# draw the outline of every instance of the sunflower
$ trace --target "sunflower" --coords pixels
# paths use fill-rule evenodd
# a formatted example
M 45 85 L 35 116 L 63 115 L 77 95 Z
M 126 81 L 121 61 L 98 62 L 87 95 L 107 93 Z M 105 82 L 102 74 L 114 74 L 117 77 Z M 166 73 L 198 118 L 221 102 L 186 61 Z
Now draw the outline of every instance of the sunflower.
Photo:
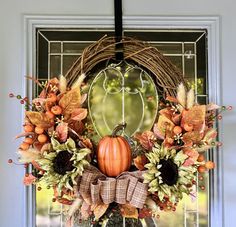
M 148 183 L 149 187 L 149 192 L 155 194 L 159 197 L 160 201 L 162 201 L 164 197 L 168 197 L 171 202 L 175 203 L 179 201 L 183 197 L 183 193 L 190 194 L 191 188 L 193 181 L 196 177 L 196 174 L 197 168 L 193 166 L 183 166 L 184 163 L 188 156 L 184 154 L 182 150 L 177 152 L 175 149 L 169 150 L 165 147 L 158 144 L 155 144 L 150 152 L 146 154 L 146 156 L 150 162 L 144 166 L 147 168 L 147 172 L 143 174 L 144 179 L 144 183 Z
M 62 144 L 58 142 L 55 138 L 52 137 L 51 140 L 52 147 L 52 151 L 43 153 L 43 158 L 37 160 L 41 167 L 45 172 L 41 179 L 49 186 L 56 186 L 59 192 L 61 192 L 62 188 L 73 190 L 73 185 L 77 184 L 75 179 L 78 175 L 82 175 L 85 166 L 89 165 L 89 162 L 85 159 L 87 155 L 91 153 L 90 149 L 86 148 L 81 149 L 77 148 L 74 139 L 68 138 L 66 142 Z

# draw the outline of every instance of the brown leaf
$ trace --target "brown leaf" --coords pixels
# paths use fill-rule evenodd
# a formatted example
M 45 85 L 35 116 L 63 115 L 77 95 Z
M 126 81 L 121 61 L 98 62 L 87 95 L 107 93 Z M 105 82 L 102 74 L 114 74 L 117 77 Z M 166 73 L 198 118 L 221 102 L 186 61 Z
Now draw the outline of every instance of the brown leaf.
M 97 220 L 101 217 L 103 216 L 103 215 L 106 211 L 109 206 L 109 204 L 107 204 L 101 203 L 103 204 L 94 205 L 92 208 L 96 221 Z
M 137 157 L 132 160 L 134 160 L 134 164 L 140 171 L 144 170 L 145 167 L 143 166 L 147 163 L 147 159 L 145 155 L 138 155 Z
M 71 119 L 76 121 L 80 121 L 86 118 L 87 116 L 87 109 L 83 108 L 78 108 L 74 110 L 71 114 Z
M 83 131 L 85 127 L 83 122 L 79 121 L 72 121 L 70 122 L 69 123 L 69 129 L 73 134 L 74 132 L 76 136 L 77 134 L 80 135 Z
M 37 126 L 41 127 L 45 129 L 50 128 L 53 124 L 54 123 L 53 119 L 51 119 L 44 113 L 37 112 L 31 111 L 26 111 L 26 115 L 29 119 L 31 123 Z
M 65 142 L 67 140 L 68 134 L 68 123 L 62 122 L 61 123 L 60 122 L 56 128 L 57 137 L 60 142 Z
M 143 148 L 147 150 L 151 149 L 153 146 L 155 141 L 155 137 L 154 133 L 150 131 L 145 131 L 147 132 L 143 132 L 142 134 L 137 134 L 136 133 L 135 138 L 138 139 Z
M 138 210 L 134 207 L 129 204 L 126 204 L 122 205 L 118 205 L 120 206 L 120 210 L 123 217 L 128 218 L 133 218 L 137 219 L 138 217 Z
M 66 119 L 67 119 L 71 116 L 70 115 L 75 109 L 80 107 L 81 103 L 80 104 L 81 100 L 80 88 L 76 88 L 69 91 L 65 94 L 64 94 L 62 98 L 60 99 L 59 104 L 63 109 L 63 114 L 65 118 Z
M 82 136 L 80 136 L 80 142 L 82 142 L 83 146 L 87 148 L 92 149 L 93 147 L 93 145 L 90 139 L 88 138 L 86 138 Z
M 164 99 L 167 101 L 171 102 L 178 103 L 178 102 L 177 98 L 170 96 L 168 96 Z

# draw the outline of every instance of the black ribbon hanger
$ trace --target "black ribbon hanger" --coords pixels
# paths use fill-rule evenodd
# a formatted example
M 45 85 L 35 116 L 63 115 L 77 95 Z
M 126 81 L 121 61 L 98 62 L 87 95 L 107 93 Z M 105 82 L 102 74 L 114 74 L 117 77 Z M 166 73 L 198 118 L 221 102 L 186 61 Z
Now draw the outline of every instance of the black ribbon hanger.
M 117 44 L 116 43 L 115 50 L 115 56 L 117 61 L 122 61 L 124 59 L 123 46 L 122 40 L 123 34 L 123 30 L 122 13 L 122 0 L 114 0 L 115 14 L 115 40 Z

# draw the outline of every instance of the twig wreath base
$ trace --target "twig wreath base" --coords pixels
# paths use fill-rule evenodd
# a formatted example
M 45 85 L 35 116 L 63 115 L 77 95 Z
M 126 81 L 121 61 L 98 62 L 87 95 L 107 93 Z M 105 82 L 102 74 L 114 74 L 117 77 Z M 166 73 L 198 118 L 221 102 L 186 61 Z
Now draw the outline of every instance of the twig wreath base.
M 184 77 L 180 70 L 169 60 L 158 51 L 155 47 L 151 46 L 146 42 L 135 39 L 128 37 L 123 37 L 122 41 L 124 50 L 124 60 L 131 61 L 146 69 L 152 73 L 156 82 L 158 86 L 160 86 L 167 95 L 175 96 L 177 87 L 181 83 L 186 84 Z M 86 48 L 84 50 L 81 56 L 76 60 L 72 66 L 68 71 L 65 76 L 67 78 L 69 85 L 72 85 L 81 74 L 89 75 L 92 69 L 100 63 L 109 60 L 115 59 L 115 48 L 117 44 L 114 37 L 110 37 L 104 36 L 99 40 L 95 42 Z

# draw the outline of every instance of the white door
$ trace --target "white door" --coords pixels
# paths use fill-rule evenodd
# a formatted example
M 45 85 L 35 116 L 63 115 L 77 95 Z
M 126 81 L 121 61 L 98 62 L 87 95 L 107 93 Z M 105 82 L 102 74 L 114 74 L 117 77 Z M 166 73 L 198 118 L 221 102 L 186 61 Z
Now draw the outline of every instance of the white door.
M 32 40 L 23 39 L 24 35 L 33 31 L 24 30 L 22 15 L 25 13 L 73 15 L 77 14 L 84 15 L 113 15 L 113 6 L 112 1 L 102 0 L 99 4 L 100 8 L 92 1 L 81 1 L 69 2 L 63 1 L 42 2 L 14 1 L 9 1 L 1 5 L 0 13 L 1 33 L 0 37 L 1 53 L 0 69 L 1 75 L 1 98 L 2 110 L 0 116 L 2 129 L 1 134 L 1 176 L 0 174 L 1 185 L 0 226 L 7 226 L 14 227 L 29 226 L 26 221 L 28 215 L 35 215 L 32 213 L 26 213 L 26 206 L 30 207 L 31 201 L 26 201 L 25 192 L 26 189 L 22 186 L 23 169 L 17 166 L 10 166 L 6 163 L 8 158 L 16 158 L 15 152 L 18 142 L 13 142 L 12 138 L 21 130 L 22 114 L 20 105 L 17 106 L 15 102 L 7 98 L 8 92 L 14 92 L 17 94 L 23 94 L 27 86 L 24 81 L 25 65 L 27 64 L 23 60 L 27 54 L 28 59 L 33 57 L 31 52 L 26 53 L 24 49 Z M 140 16 L 145 15 L 163 14 L 182 15 L 186 14 L 182 9 L 188 10 L 187 14 L 211 14 L 216 12 L 214 8 L 219 8 L 217 12 L 223 16 L 222 25 L 222 62 L 211 62 L 217 67 L 222 63 L 222 69 L 223 75 L 221 80 L 223 91 L 221 98 L 223 98 L 225 104 L 235 105 L 234 91 L 235 77 L 233 77 L 233 64 L 235 46 L 233 39 L 236 35 L 235 27 L 233 7 L 219 2 L 214 2 L 214 7 L 209 4 L 199 6 L 199 2 L 193 2 L 188 6 L 181 2 L 177 4 L 170 1 L 167 8 L 165 4 L 160 5 L 155 1 L 144 1 L 146 2 L 136 1 L 129 1 L 124 4 L 124 15 L 136 15 Z M 224 139 L 224 174 L 222 177 L 221 164 L 217 172 L 221 180 L 224 175 L 225 179 L 225 201 L 224 205 L 225 213 L 225 226 L 232 226 L 231 222 L 235 213 L 235 205 L 234 189 L 236 185 L 235 180 L 232 176 L 235 172 L 233 156 L 233 143 L 231 139 L 234 131 L 235 119 L 229 114 L 227 114 L 223 125 Z M 212 75 L 215 71 L 215 77 L 212 76 L 209 82 L 215 84 L 211 92 L 212 98 L 217 98 L 217 86 L 219 86 L 218 74 L 219 72 L 218 68 L 214 69 L 210 65 L 209 70 Z M 154 22 L 151 18 L 140 19 L 134 17 L 130 22 L 130 26 L 137 28 L 144 24 L 152 26 Z M 210 35 L 216 35 L 215 39 L 209 38 L 210 41 L 215 40 L 212 46 L 210 56 L 218 54 L 219 50 L 217 44 L 219 38 L 217 32 Z M 215 213 L 221 214 L 220 194 L 216 194 L 213 199 L 217 199 L 214 204 Z M 178 18 L 183 21 L 183 26 L 197 28 L 198 22 L 191 24 L 191 19 Z M 161 26 L 169 28 L 173 25 L 170 19 L 161 18 Z M 103 24 L 105 28 L 111 26 L 112 22 L 99 20 L 98 25 Z M 219 216 L 214 226 L 222 226 L 221 221 L 223 217 Z M 33 65 L 27 65 L 27 72 L 31 71 Z M 71 16 L 71 27 L 75 22 Z M 203 18 L 203 24 L 210 18 Z M 82 20 L 89 21 L 89 17 Z M 221 193 L 221 191 L 216 190 L 215 193 Z M 52 21 L 53 17 L 47 20 Z M 215 61 L 219 60 L 216 56 Z

